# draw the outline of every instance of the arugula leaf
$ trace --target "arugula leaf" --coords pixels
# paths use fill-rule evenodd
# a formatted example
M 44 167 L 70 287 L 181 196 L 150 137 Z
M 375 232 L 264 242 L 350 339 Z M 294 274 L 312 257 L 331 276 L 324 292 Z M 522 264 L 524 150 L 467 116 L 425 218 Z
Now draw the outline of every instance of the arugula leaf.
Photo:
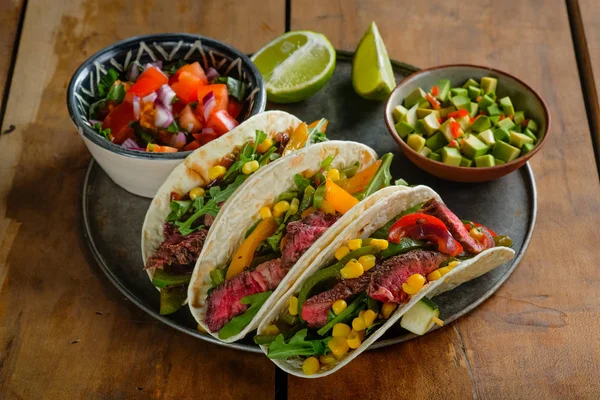
M 122 102 L 124 98 L 126 93 L 124 85 L 121 83 L 117 84 L 115 84 L 111 87 L 106 99 L 111 101 L 115 101 L 116 103 L 120 103 Z
M 259 293 L 243 297 L 240 301 L 241 304 L 249 305 L 249 308 L 243 313 L 234 317 L 219 331 L 219 339 L 227 339 L 240 333 L 251 321 L 272 293 L 272 291 L 266 291 L 268 292 Z
M 153 132 L 141 126 L 140 122 L 135 122 L 131 124 L 131 126 L 134 130 L 134 134 L 139 138 L 146 144 L 151 143 L 153 143 L 155 139 Z
M 178 133 L 180 130 L 180 128 L 175 120 L 174 119 L 170 126 L 167 129 L 168 132 L 174 133 Z
M 368 337 L 371 333 L 372 332 L 377 329 L 386 322 L 384 320 L 380 320 L 375 322 L 365 330 L 365 337 Z
M 163 68 L 163 72 L 167 73 L 167 74 L 171 75 L 175 74 L 178 69 L 187 64 L 183 59 L 179 59 L 176 63 L 172 63 L 168 65 Z
M 256 136 L 254 148 L 256 152 L 257 147 L 261 144 L 266 140 L 268 136 L 267 135 L 264 131 L 260 130 L 256 130 Z
M 335 324 L 351 319 L 355 316 L 366 307 L 366 302 L 364 301 L 367 293 L 363 292 L 341 312 L 324 326 L 316 332 L 319 336 L 323 336 L 329 332 L 333 328 Z
M 279 155 L 275 152 L 277 149 L 277 147 L 273 146 L 267 150 L 259 159 L 258 162 L 261 167 L 267 164 L 268 161 L 271 161 L 275 160 L 271 157 L 274 155 L 278 156 L 275 159 L 279 158 Z
M 173 200 L 169 206 L 171 211 L 167 217 L 167 221 L 170 222 L 177 221 L 182 217 L 188 212 L 192 205 L 192 201 L 183 201 Z
M 216 201 L 218 203 L 228 200 L 229 198 L 242 183 L 246 180 L 248 176 L 244 175 L 239 175 L 232 184 L 228 185 L 223 191 L 218 187 L 212 187 L 209 189 L 209 193 L 212 200 Z
M 329 351 L 327 344 L 331 338 L 312 340 L 305 340 L 309 329 L 302 329 L 295 334 L 287 343 L 283 335 L 279 334 L 273 342 L 269 346 L 267 357 L 271 359 L 287 359 L 296 356 L 309 356 L 325 354 Z
M 395 185 L 398 186 L 409 186 L 409 185 L 404 179 L 400 178 L 395 181 Z
M 363 191 L 356 194 L 355 196 L 358 200 L 362 200 L 367 197 L 374 193 L 381 188 L 389 186 L 392 178 L 390 170 L 391 164 L 393 157 L 393 153 L 387 153 L 381 157 L 382 162 L 378 169 L 369 182 Z
M 103 136 L 108 140 L 110 140 L 110 136 L 111 130 L 110 128 L 104 129 L 102 129 L 102 124 L 100 123 L 96 123 L 93 125 L 93 129 Z
M 180 232 L 184 237 L 195 231 L 201 228 L 201 226 L 193 227 L 191 226 L 197 219 L 206 214 L 209 214 L 215 217 L 219 211 L 219 207 L 215 201 L 211 199 L 202 207 L 191 216 L 185 221 L 176 221 L 175 224 L 178 228 Z
M 307 142 L 305 146 L 312 144 L 321 142 L 326 141 L 328 140 L 325 133 L 321 130 L 323 126 L 328 122 L 325 118 L 322 118 L 317 124 L 314 128 L 310 129 L 308 133 L 308 138 Z
M 271 249 L 275 252 L 279 252 L 280 244 L 282 238 L 284 234 L 284 231 L 286 226 L 285 222 L 282 222 L 278 227 L 275 233 L 266 239 L 267 243 L 270 245 Z
M 305 178 L 300 174 L 296 174 L 295 176 L 294 174 L 294 181 L 298 190 L 299 193 L 304 193 L 307 187 L 311 185 L 311 183 L 309 179 Z
M 222 83 L 226 84 L 228 93 L 231 96 L 235 97 L 240 102 L 244 100 L 246 91 L 248 87 L 247 83 L 242 82 L 236 79 L 229 77 L 219 77 L 214 80 L 218 83 Z
M 119 75 L 116 69 L 110 68 L 107 73 L 101 78 L 98 84 L 98 93 L 100 98 L 104 98 L 109 92 L 114 83 L 118 79 Z

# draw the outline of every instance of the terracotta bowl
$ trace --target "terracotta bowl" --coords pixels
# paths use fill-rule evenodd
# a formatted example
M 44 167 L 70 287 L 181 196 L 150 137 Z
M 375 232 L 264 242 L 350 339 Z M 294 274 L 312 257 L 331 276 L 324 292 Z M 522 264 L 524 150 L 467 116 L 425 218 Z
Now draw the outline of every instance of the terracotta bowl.
M 523 165 L 540 150 L 547 138 L 550 126 L 550 116 L 546 104 L 536 91 L 519 79 L 507 73 L 488 67 L 464 64 L 455 64 L 435 67 L 419 71 L 405 78 L 391 93 L 386 103 L 385 112 L 385 121 L 390 133 L 408 159 L 420 168 L 433 175 L 443 179 L 459 182 L 483 182 L 497 179 L 514 171 Z M 458 167 L 445 164 L 420 155 L 410 147 L 397 133 L 392 112 L 394 108 L 401 103 L 405 97 L 418 87 L 428 91 L 440 79 L 450 79 L 452 87 L 460 86 L 471 77 L 477 80 L 487 76 L 499 79 L 497 97 L 510 96 L 516 110 L 523 110 L 527 118 L 532 118 L 537 122 L 539 127 L 537 144 L 531 152 L 503 165 L 491 167 Z

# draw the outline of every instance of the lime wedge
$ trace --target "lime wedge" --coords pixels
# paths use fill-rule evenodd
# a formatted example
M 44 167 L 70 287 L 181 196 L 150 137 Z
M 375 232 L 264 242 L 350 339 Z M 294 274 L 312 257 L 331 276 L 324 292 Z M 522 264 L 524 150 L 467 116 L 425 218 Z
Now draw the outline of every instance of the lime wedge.
M 393 70 L 386 49 L 375 22 L 372 22 L 369 28 L 359 43 L 353 59 L 352 70 L 352 80 L 355 91 L 361 96 L 367 99 L 376 100 L 383 100 L 389 95 L 396 85 Z
M 268 99 L 273 102 L 280 103 L 289 103 L 303 100 L 313 95 L 324 86 L 334 73 L 336 56 L 335 50 L 329 41 L 324 35 L 309 31 L 293 31 L 285 34 L 269 43 L 252 56 L 252 60 L 256 65 L 263 76 L 266 86 Z

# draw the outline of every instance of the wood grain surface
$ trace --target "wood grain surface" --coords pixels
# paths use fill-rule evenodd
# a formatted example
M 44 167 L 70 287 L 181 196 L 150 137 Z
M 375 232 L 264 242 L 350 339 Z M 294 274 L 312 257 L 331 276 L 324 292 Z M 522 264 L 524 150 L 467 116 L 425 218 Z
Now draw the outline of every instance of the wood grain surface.
M 78 65 L 93 53 L 114 42 L 131 36 L 159 32 L 183 32 L 200 33 L 230 43 L 245 51 L 256 51 L 262 44 L 284 32 L 284 3 L 275 0 L 238 2 L 224 1 L 129 1 L 65 0 L 59 1 L 29 0 L 11 92 L 2 129 L 14 124 L 16 129 L 0 139 L 0 399 L 209 398 L 269 398 L 274 396 L 274 365 L 263 356 L 238 352 L 200 341 L 160 324 L 128 302 L 114 289 L 89 257 L 81 232 L 80 195 L 84 172 L 90 156 L 69 118 L 65 103 L 67 83 Z
M 0 111 L 3 106 L 3 95 L 8 79 L 8 75 L 11 63 L 20 18 L 23 4 L 23 0 L 5 0 L 0 3 L 0 60 L 2 60 L 0 63 Z
M 418 399 L 443 398 L 598 398 L 600 394 L 597 365 L 600 360 L 600 343 L 593 334 L 600 329 L 600 295 L 597 289 L 600 257 L 595 240 L 590 234 L 600 224 L 600 191 L 565 4 L 559 1 L 453 2 L 441 1 L 401 2 L 390 1 L 314 1 L 292 2 L 292 29 L 308 29 L 323 32 L 337 48 L 353 50 L 371 21 L 376 20 L 391 57 L 422 67 L 461 62 L 489 65 L 516 75 L 538 90 L 551 109 L 552 127 L 546 146 L 532 161 L 539 194 L 539 212 L 534 236 L 526 256 L 502 288 L 474 312 L 439 331 L 408 343 L 363 354 L 344 369 L 331 376 L 318 380 L 289 379 L 289 399 L 313 398 Z

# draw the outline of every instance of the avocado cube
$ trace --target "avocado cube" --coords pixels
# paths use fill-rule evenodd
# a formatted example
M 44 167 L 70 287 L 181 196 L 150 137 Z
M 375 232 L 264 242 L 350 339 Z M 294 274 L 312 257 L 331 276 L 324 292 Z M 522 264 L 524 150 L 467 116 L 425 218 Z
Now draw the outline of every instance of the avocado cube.
M 452 148 L 447 146 L 442 148 L 441 152 L 442 160 L 443 163 L 454 166 L 459 166 L 461 162 L 462 158 L 462 157 L 459 151 L 456 148 Z
M 471 124 L 470 119 L 470 118 L 467 114 L 466 116 L 460 117 L 457 118 L 456 121 L 457 122 L 461 125 L 461 129 L 466 132 L 469 128 Z
M 485 94 L 491 93 L 495 93 L 497 88 L 498 80 L 495 78 L 489 77 L 485 77 L 481 79 L 481 88 L 483 89 Z
M 485 94 L 487 95 L 487 96 L 491 98 L 494 102 L 496 101 L 497 97 L 495 92 L 490 92 Z
M 514 115 L 514 108 L 510 99 L 507 95 L 506 97 L 500 99 L 499 102 L 504 114 L 508 116 Z
M 522 150 L 522 154 L 526 154 L 533 150 L 533 149 L 535 146 L 534 144 L 528 143 L 526 144 L 524 144 L 521 150 Z
M 525 128 L 522 133 L 533 139 L 535 143 L 537 141 L 537 137 L 529 128 Z
M 401 105 L 397 105 L 393 110 L 393 117 L 395 122 L 400 122 L 404 116 L 405 116 L 408 111 L 408 109 L 407 109 Z
M 521 124 L 525 119 L 524 112 L 522 111 L 518 111 L 514 113 L 514 115 L 513 122 L 518 125 L 522 125 Z
M 536 133 L 538 132 L 538 126 L 536 122 L 532 119 L 529 119 L 527 126 L 527 128 Z
M 491 167 L 495 166 L 495 161 L 494 157 L 490 154 L 485 154 L 487 155 L 480 156 L 475 158 L 474 160 L 476 167 Z
M 495 158 L 494 161 L 495 159 L 495 165 L 500 165 L 505 164 L 505 161 Z
M 480 84 L 476 81 L 474 79 L 470 78 L 465 84 L 463 84 L 462 88 L 464 88 L 468 89 L 470 87 L 480 88 Z
M 488 146 L 493 147 L 496 141 L 494 137 L 494 135 L 490 128 L 482 132 L 478 134 L 478 138 Z
M 474 135 L 470 135 L 464 139 L 463 144 L 461 148 L 461 152 L 467 157 L 473 159 L 480 156 L 485 154 L 489 149 L 489 147 L 485 143 L 480 140 Z
M 509 162 L 519 157 L 520 149 L 512 146 L 502 141 L 497 141 L 492 153 L 495 158 L 501 160 L 505 162 Z
M 521 125 L 515 125 L 512 129 L 512 131 L 519 132 L 517 133 L 522 133 L 522 129 Z
M 471 167 L 473 162 L 474 161 L 463 156 L 461 159 L 460 166 L 463 167 Z
M 442 132 L 436 132 L 436 133 L 429 137 L 426 141 L 426 146 L 432 150 L 432 151 L 436 151 L 440 149 L 449 143 L 450 142 L 446 138 Z
M 440 124 L 438 118 L 435 114 L 428 114 L 423 120 L 423 125 L 425 132 L 426 136 L 430 136 L 434 133 L 440 128 Z
M 515 126 L 515 125 L 512 120 L 509 119 L 509 118 L 506 118 L 499 120 L 497 124 L 498 127 L 504 129 L 508 131 L 512 130 Z
M 468 95 L 471 100 L 475 101 L 481 94 L 481 89 L 477 87 L 473 86 L 469 86 L 471 87 L 468 87 Z
M 422 89 L 419 87 L 409 94 L 407 96 L 404 100 L 404 105 L 406 108 L 410 108 L 416 104 L 423 103 L 421 102 L 426 101 L 426 92 Z
M 495 126 L 496 126 L 499 120 L 500 116 L 501 115 L 494 115 L 489 117 L 491 123 Z M 488 107 L 488 111 L 489 113 L 489 109 Z
M 491 123 L 488 117 L 482 115 L 475 120 L 471 126 L 471 130 L 472 130 L 479 133 L 490 128 L 491 127 Z
M 404 121 L 399 121 L 395 126 L 395 128 L 397 132 L 402 139 L 405 139 L 408 135 L 409 134 L 413 132 L 415 128 L 411 125 Z
M 419 119 L 415 125 L 415 133 L 424 134 L 425 132 L 424 124 L 423 123 L 423 119 Z
M 444 102 L 448 99 L 448 95 L 450 91 L 450 87 L 451 83 L 450 80 L 446 79 L 441 79 L 435 84 L 438 88 L 438 92 L 437 99 L 443 102 Z
M 417 113 L 418 105 L 413 105 L 407 112 L 404 116 L 402 120 L 409 124 L 410 125 L 415 126 L 417 122 Z
M 450 118 L 444 122 L 440 127 L 439 129 L 444 137 L 448 143 L 452 141 L 455 137 L 455 136 L 452 131 L 451 124 L 453 122 L 457 122 L 454 118 Z M 459 137 L 464 134 L 462 127 L 457 133 L 458 138 Z
M 512 131 L 510 133 L 510 141 L 509 143 L 514 146 L 520 148 L 522 148 L 524 144 L 530 143 L 533 144 L 533 139 L 529 137 L 526 135 Z
M 469 117 L 473 118 L 478 114 L 479 108 L 478 104 L 473 102 L 471 102 L 470 105 L 469 113 Z
M 427 158 L 432 153 L 431 149 L 426 146 L 422 148 L 420 152 L 419 150 L 419 154 Z
M 486 110 L 492 105 L 495 104 L 495 100 L 492 98 L 487 94 L 483 96 L 478 103 L 480 109 L 485 111 Z
M 447 117 L 447 116 L 449 113 L 457 111 L 455 107 L 453 106 L 449 106 L 451 107 L 441 108 L 439 111 L 440 115 L 442 118 Z
M 454 106 L 458 109 L 464 109 L 468 111 L 470 111 L 470 104 L 471 102 L 469 97 L 458 95 L 460 96 L 456 96 L 452 97 L 451 101 Z
M 502 112 L 496 103 L 494 103 L 488 107 L 487 110 L 487 111 L 490 116 L 498 116 L 502 114 Z
M 441 118 L 440 112 L 438 110 L 430 109 L 424 109 L 420 108 L 418 109 L 417 110 L 417 118 L 424 118 L 428 115 L 431 114 L 435 114 L 437 119 Z
M 418 103 L 418 108 L 425 109 L 432 109 L 432 107 L 430 103 L 426 100 L 425 101 Z
M 496 141 L 502 141 L 508 143 L 510 140 L 510 135 L 508 130 L 501 128 L 499 128 L 494 131 L 494 137 Z
M 453 88 L 450 90 L 451 96 L 452 97 L 460 96 L 467 97 L 468 95 L 468 90 L 464 88 Z
M 440 154 L 431 152 L 433 153 L 431 153 L 429 154 L 429 158 L 435 161 L 441 162 L 442 160 L 442 158 Z
M 417 152 L 419 152 L 424 148 L 426 140 L 420 135 L 416 134 L 410 134 L 407 139 L 407 143 L 411 148 Z

